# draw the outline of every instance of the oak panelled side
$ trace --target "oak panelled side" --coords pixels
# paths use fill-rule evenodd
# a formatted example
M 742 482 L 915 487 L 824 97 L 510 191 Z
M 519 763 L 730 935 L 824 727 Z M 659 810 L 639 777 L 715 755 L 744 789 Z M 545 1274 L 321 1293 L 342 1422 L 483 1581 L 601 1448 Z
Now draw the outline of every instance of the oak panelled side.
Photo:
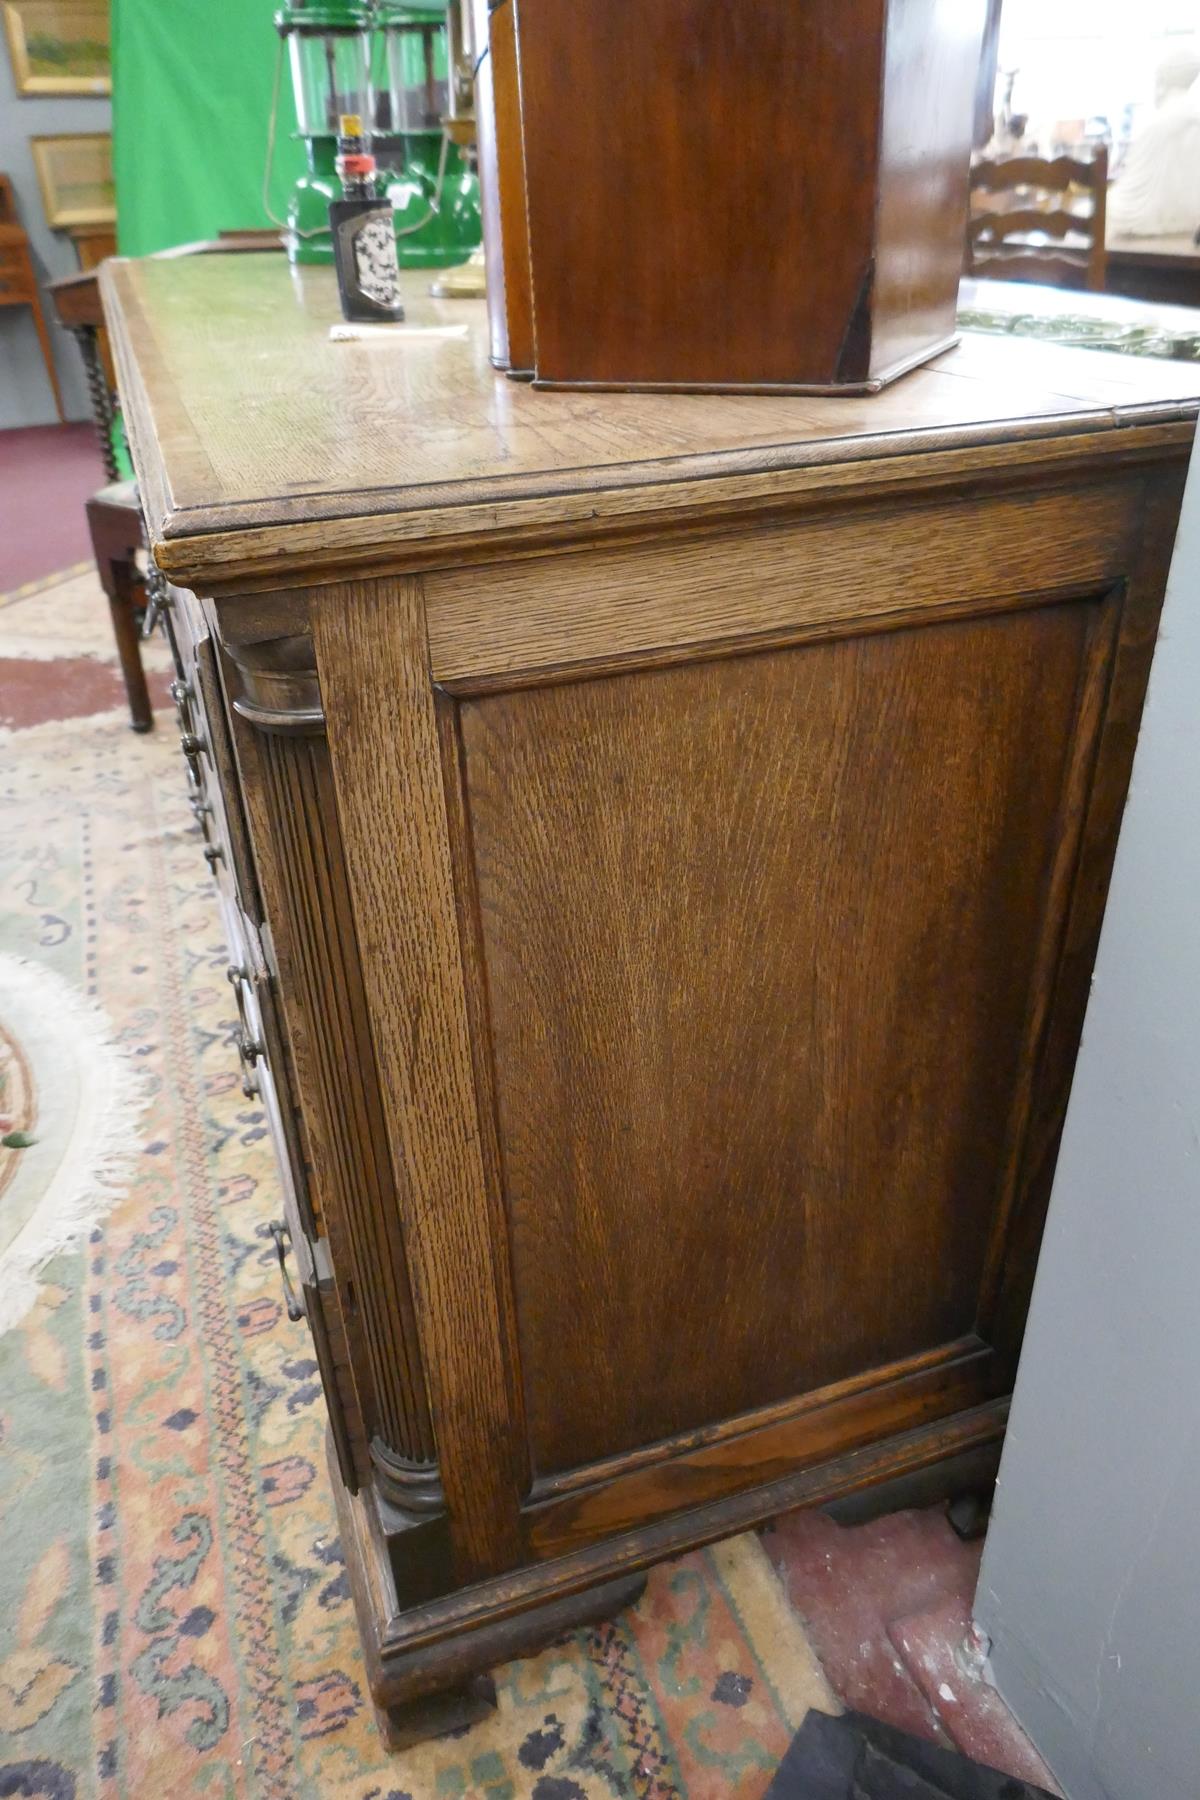
M 974 1331 L 1033 973 L 1083 670 L 1106 603 L 1081 602 L 461 702 L 460 726 L 491 1017 L 500 1134 L 533 1468 L 549 1477 L 888 1365 L 903 1365 Z
M 1123 473 L 862 509 L 850 502 L 697 544 L 686 533 L 552 558 L 455 571 L 317 587 L 291 598 L 218 601 L 241 764 L 337 1278 L 372 1454 L 356 1499 L 342 1490 L 343 1529 L 365 1559 L 355 1589 L 394 1595 L 368 1633 L 376 1694 L 400 1736 L 444 1720 L 430 1695 L 453 1688 L 459 1717 L 476 1708 L 473 1673 L 622 1597 L 646 1560 L 854 1481 L 855 1460 L 890 1445 L 875 1479 L 995 1440 L 1002 1428 L 1084 995 L 1077 975 L 1091 957 L 1163 578 L 1164 521 L 1178 500 L 1178 471 Z M 470 619 L 492 608 L 498 628 L 482 637 Z

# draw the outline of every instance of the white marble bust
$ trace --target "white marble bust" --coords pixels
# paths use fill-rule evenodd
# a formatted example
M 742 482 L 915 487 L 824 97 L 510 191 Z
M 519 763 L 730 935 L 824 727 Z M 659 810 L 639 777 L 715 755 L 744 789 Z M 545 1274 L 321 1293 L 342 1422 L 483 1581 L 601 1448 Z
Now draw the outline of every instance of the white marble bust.
M 1192 235 L 1200 226 L 1200 46 L 1190 43 L 1177 47 L 1157 70 L 1156 110 L 1134 142 L 1108 197 L 1107 234 L 1142 236 Z

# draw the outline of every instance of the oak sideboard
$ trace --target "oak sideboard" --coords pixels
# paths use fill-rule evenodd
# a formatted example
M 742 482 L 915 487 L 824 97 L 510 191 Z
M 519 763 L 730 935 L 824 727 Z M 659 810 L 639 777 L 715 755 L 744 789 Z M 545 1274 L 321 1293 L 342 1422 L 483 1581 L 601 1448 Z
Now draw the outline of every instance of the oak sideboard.
M 486 1670 L 628 1600 L 649 1563 L 800 1505 L 827 1501 L 995 1445 L 1003 1433 L 1196 420 L 1200 367 L 976 335 L 872 399 L 536 392 L 491 370 L 482 304 L 433 301 L 407 277 L 410 331 L 383 342 L 333 343 L 334 277 L 266 254 L 107 263 L 102 279 L 129 435 L 173 643 L 186 780 L 225 912 L 245 1080 L 276 1131 L 286 1197 L 277 1238 L 293 1314 L 306 1314 L 323 1375 L 335 1491 L 374 1697 L 396 1742 L 486 1706 Z

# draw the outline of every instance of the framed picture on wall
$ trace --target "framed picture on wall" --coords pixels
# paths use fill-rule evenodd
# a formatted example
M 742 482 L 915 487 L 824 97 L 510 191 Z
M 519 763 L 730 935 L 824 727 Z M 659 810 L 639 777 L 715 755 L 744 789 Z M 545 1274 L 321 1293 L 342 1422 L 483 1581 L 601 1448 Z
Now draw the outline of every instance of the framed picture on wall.
M 115 220 L 115 193 L 111 156 L 111 136 L 107 133 L 31 137 L 30 144 L 41 190 L 47 223 L 56 228 L 110 223 Z
M 111 93 L 109 0 L 3 0 L 4 23 L 17 91 L 22 95 L 102 95 Z

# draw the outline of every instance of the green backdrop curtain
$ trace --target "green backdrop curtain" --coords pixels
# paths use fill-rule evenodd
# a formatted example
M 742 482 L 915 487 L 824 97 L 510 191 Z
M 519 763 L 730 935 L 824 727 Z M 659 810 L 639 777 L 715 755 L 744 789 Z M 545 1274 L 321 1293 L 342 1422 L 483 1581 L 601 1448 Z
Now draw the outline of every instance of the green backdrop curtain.
M 217 235 L 221 230 L 269 227 L 262 192 L 278 41 L 271 0 L 112 0 L 113 92 L 113 144 L 120 254 L 134 256 Z M 270 203 L 281 218 L 292 182 L 303 166 L 303 146 L 292 139 L 295 123 L 287 66 L 283 67 Z

